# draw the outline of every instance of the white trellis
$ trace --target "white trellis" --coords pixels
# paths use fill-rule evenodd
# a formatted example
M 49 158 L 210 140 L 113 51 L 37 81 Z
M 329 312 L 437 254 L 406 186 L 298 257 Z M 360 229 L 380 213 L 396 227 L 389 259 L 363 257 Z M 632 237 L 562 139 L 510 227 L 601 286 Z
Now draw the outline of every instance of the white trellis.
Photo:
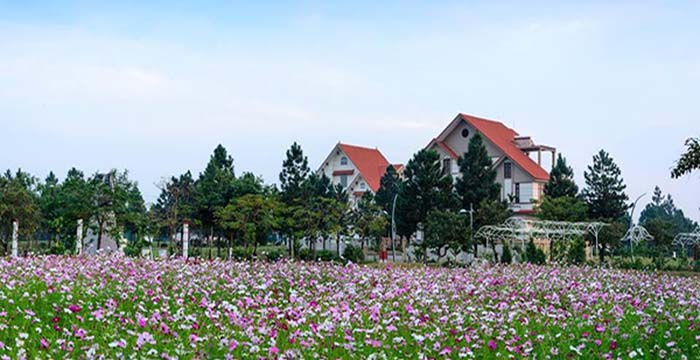
M 561 240 L 572 240 L 578 238 L 587 234 L 591 234 L 595 239 L 595 247 L 598 248 L 598 237 L 600 230 L 607 224 L 600 222 L 575 222 L 555 221 L 539 220 L 527 218 L 511 217 L 506 220 L 503 224 L 482 226 L 475 235 L 475 238 L 480 238 L 485 239 L 487 243 L 503 243 L 507 241 L 512 245 L 512 241 L 520 240 L 523 248 L 526 240 L 532 237 L 537 238 L 544 238 L 552 241 Z
M 653 240 L 653 238 L 643 226 L 639 225 L 635 225 L 629 229 L 625 234 L 621 240 L 621 242 L 629 242 L 630 246 L 630 251 L 633 257 L 633 245 L 643 241 L 647 242 Z
M 683 252 L 683 256 L 687 255 L 686 251 L 686 247 L 691 246 L 696 246 L 700 245 L 700 229 L 692 233 L 680 233 L 674 237 L 672 245 L 676 247 L 681 247 Z

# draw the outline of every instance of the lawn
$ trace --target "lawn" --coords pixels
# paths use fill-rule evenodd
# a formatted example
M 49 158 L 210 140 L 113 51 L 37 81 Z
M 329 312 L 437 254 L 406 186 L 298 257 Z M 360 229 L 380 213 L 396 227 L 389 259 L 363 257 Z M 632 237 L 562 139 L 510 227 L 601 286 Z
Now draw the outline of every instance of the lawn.
M 272 263 L 256 262 L 152 260 L 117 257 L 48 257 L 0 259 L 0 356 L 8 358 L 114 358 L 134 356 L 138 358 L 307 358 L 317 355 L 321 358 L 491 358 L 495 357 L 680 358 L 684 354 L 692 358 L 700 353 L 700 277 L 675 277 L 659 273 L 610 270 L 586 267 L 542 267 L 521 265 L 452 269 L 428 267 L 378 267 L 286 262 Z

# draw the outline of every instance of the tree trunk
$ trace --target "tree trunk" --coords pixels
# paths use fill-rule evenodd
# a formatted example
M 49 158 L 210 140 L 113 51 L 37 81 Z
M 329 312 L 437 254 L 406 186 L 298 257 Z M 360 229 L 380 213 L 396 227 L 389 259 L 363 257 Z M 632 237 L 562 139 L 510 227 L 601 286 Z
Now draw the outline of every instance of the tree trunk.
M 336 252 L 338 257 L 340 257 L 340 238 L 338 234 L 336 234 Z
M 219 234 L 217 241 L 217 245 L 216 243 L 217 249 L 217 258 L 220 259 L 221 257 L 220 250 L 221 252 L 221 234 Z

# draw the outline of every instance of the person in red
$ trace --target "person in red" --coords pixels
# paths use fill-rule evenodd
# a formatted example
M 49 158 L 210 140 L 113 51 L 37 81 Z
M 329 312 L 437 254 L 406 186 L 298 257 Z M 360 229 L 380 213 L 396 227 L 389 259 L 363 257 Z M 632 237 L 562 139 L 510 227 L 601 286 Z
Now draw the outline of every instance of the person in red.
M 382 238 L 380 242 L 380 247 L 379 252 L 380 262 L 385 263 L 387 260 L 388 255 L 387 252 L 386 239 L 384 238 Z

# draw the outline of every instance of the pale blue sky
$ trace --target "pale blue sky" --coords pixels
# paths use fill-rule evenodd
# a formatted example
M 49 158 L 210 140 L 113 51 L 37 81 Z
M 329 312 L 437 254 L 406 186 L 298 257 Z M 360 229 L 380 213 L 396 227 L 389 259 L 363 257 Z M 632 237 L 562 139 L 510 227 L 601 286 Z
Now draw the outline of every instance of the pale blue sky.
M 112 3 L 53 1 L 0 1 L 0 169 L 22 167 L 42 177 L 52 169 L 62 177 L 71 165 L 90 173 L 111 168 L 128 168 L 149 201 L 159 193 L 154 184 L 162 178 L 190 169 L 196 174 L 201 171 L 216 143 L 223 143 L 234 155 L 237 172 L 250 171 L 263 176 L 267 182 L 276 182 L 285 149 L 295 140 L 301 143 L 315 168 L 337 141 L 379 147 L 392 162 L 404 162 L 438 133 L 459 112 L 500 120 L 539 142 L 557 147 L 571 162 L 582 187 L 584 169 L 598 149 L 606 148 L 621 166 L 631 198 L 660 185 L 689 214 L 700 221 L 700 173 L 672 181 L 668 172 L 683 149 L 683 139 L 700 134 L 700 2 L 537 2 L 524 7 L 520 2 L 392 2 L 379 5 L 372 1 L 335 2 L 283 2 L 254 5 L 249 2 L 150 1 L 116 1 Z

